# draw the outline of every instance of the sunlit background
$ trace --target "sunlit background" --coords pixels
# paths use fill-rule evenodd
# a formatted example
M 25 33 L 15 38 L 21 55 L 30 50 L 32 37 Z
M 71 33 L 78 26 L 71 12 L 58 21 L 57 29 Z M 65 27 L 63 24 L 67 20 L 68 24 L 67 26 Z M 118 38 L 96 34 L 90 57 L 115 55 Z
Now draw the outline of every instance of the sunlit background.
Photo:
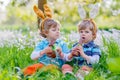
M 0 27 L 2 30 L 4 25 L 4 29 L 7 25 L 11 27 L 7 27 L 10 28 L 12 27 L 9 25 L 13 25 L 15 27 L 19 28 L 20 26 L 24 26 L 24 28 L 29 27 L 31 29 L 36 27 L 36 24 L 37 20 L 36 16 L 33 11 L 33 5 L 37 4 L 38 0 L 0 0 L 0 18 L 1 16 L 0 23 Z M 76 27 L 78 23 L 81 19 L 78 13 L 78 4 L 82 4 L 82 1 L 86 1 L 84 0 L 48 0 L 48 3 L 51 8 L 52 8 L 53 12 L 53 18 L 54 18 L 61 22 L 62 25 L 65 29 L 65 31 L 67 27 L 69 31 L 70 27 L 72 29 L 74 29 L 75 25 Z M 99 13 L 95 19 L 96 22 L 99 28 L 104 29 L 114 28 L 118 28 L 119 29 L 120 22 L 119 21 L 120 15 L 120 11 L 119 6 L 120 8 L 120 1 L 118 0 L 98 0 L 100 5 L 100 9 Z M 89 10 L 91 9 L 89 8 L 88 8 Z M 91 0 L 87 0 L 89 1 Z M 93 4 L 92 2 L 91 4 Z M 1 27 L 2 25 L 2 29 Z
M 99 4 L 99 11 L 97 15 L 94 19 L 97 25 L 98 29 L 97 37 L 95 40 L 96 44 L 99 45 L 102 51 L 102 55 L 99 64 L 94 65 L 94 71 L 91 72 L 90 75 L 86 76 L 85 80 L 119 80 L 120 78 L 120 39 L 120 0 L 47 0 L 47 4 L 49 5 L 52 10 L 53 16 L 54 19 L 58 20 L 61 24 L 62 25 L 61 30 L 61 36 L 60 38 L 67 42 L 69 48 L 71 48 L 72 44 L 77 41 L 78 41 L 79 37 L 77 30 L 77 24 L 83 19 L 79 16 L 78 11 L 78 4 L 83 5 L 83 6 L 86 11 L 90 11 L 92 6 L 97 3 Z M 37 62 L 36 60 L 35 62 L 30 59 L 30 55 L 38 41 L 42 40 L 44 38 L 39 35 L 38 30 L 38 26 L 37 17 L 33 11 L 33 5 L 38 5 L 38 1 L 43 1 L 41 0 L 0 0 L 0 61 L 1 59 L 0 66 L 0 80 L 11 80 L 26 79 L 26 77 L 20 77 L 21 73 L 17 73 L 15 70 L 16 67 L 20 69 L 21 69 L 29 65 Z M 46 76 L 44 75 L 40 78 L 44 77 L 45 78 L 41 80 L 47 79 L 45 80 L 53 80 L 53 78 L 56 80 L 68 80 L 68 78 L 65 78 L 59 71 L 55 71 L 54 74 L 50 73 L 50 74 L 42 72 L 38 73 L 37 74 L 30 77 L 30 80 L 39 80 L 39 75 L 43 73 L 44 74 L 46 74 Z M 74 69 L 77 70 L 77 69 L 74 65 Z M 74 80 L 76 79 L 71 79 Z

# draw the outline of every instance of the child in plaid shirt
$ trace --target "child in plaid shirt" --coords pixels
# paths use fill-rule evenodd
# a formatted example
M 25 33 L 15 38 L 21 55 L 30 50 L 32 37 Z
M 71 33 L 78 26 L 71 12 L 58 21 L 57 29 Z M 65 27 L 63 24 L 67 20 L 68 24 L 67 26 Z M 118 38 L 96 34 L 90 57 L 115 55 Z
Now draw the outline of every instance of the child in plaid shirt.
M 70 54 L 67 54 L 63 56 L 65 57 L 67 61 L 71 61 L 73 58 L 75 62 L 74 63 L 82 67 L 81 68 L 81 69 L 87 71 L 93 70 L 92 69 L 92 64 L 99 62 L 100 57 L 101 53 L 101 51 L 99 47 L 99 46 L 94 43 L 94 39 L 96 38 L 97 28 L 94 21 L 91 19 L 85 19 L 78 25 L 78 29 L 80 36 L 79 42 L 76 42 L 73 46 L 72 50 L 71 50 Z M 69 65 L 67 64 L 63 66 L 64 72 L 65 74 L 68 70 L 69 73 L 68 69 L 65 69 L 66 65 L 67 66 Z

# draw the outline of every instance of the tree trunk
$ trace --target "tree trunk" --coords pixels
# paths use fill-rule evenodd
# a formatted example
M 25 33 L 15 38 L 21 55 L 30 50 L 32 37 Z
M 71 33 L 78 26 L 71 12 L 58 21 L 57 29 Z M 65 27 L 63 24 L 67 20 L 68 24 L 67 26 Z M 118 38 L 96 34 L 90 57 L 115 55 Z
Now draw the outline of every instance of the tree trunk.
M 43 10 L 43 5 L 47 3 L 47 0 L 38 0 L 38 8 L 42 10 L 43 12 L 44 8 Z M 38 28 L 39 26 L 41 20 L 42 19 L 38 18 Z

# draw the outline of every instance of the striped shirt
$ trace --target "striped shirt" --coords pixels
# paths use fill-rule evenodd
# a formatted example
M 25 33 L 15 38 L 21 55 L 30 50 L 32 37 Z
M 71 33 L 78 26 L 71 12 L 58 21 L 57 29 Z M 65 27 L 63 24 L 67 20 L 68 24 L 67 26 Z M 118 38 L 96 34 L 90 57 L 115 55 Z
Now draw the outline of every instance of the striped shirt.
M 90 61 L 86 61 L 85 59 L 80 56 L 76 57 L 74 57 L 75 63 L 79 65 L 80 66 L 84 65 L 88 65 L 88 66 L 92 67 L 92 63 L 94 63 L 98 62 L 101 55 L 101 51 L 98 45 L 95 44 L 94 41 L 90 41 L 89 43 L 85 44 L 82 45 L 84 53 L 88 56 L 90 57 Z M 79 43 L 78 42 L 74 44 L 73 47 L 77 46 Z

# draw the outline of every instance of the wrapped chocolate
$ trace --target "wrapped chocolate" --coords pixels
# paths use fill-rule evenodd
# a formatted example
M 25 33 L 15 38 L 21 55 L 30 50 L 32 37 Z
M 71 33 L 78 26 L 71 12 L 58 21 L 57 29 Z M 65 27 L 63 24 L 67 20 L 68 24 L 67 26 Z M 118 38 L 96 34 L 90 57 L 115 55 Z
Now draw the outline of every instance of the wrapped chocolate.
M 78 53 L 76 46 L 82 46 L 83 42 L 83 40 L 81 38 L 79 41 L 73 48 L 76 48 L 76 49 L 73 50 L 77 51 L 71 55 L 76 56 L 80 56 L 80 55 L 79 51 Z
M 47 55 L 48 56 L 52 58 L 56 58 L 57 55 L 56 46 L 54 43 L 55 42 L 51 42 L 49 45 L 50 48 L 51 46 L 52 52 L 48 52 Z

